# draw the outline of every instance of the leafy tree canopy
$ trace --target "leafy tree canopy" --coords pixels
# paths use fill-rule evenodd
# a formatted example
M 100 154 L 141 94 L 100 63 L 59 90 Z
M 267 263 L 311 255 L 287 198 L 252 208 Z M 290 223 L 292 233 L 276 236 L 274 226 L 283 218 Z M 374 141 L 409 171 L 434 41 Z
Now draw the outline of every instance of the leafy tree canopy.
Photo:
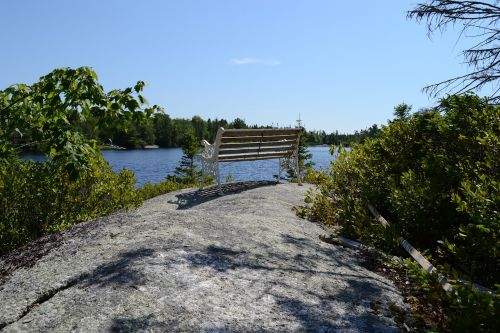
M 145 85 L 144 81 L 138 81 L 133 88 L 128 88 L 121 90 L 113 90 L 106 93 L 103 88 L 98 82 L 98 77 L 94 70 L 89 67 L 81 67 L 76 69 L 66 68 L 56 69 L 50 73 L 40 78 L 38 82 L 31 85 L 23 84 L 12 85 L 4 90 L 0 90 L 0 156 L 2 160 L 15 156 L 26 146 L 36 146 L 38 150 L 56 161 L 63 162 L 68 171 L 75 172 L 80 168 L 86 166 L 87 156 L 95 151 L 95 143 L 85 139 L 81 133 L 72 126 L 72 122 L 82 121 L 91 116 L 98 126 L 118 121 L 124 128 L 129 120 L 139 121 L 151 115 L 158 107 L 144 107 L 148 103 L 141 93 Z

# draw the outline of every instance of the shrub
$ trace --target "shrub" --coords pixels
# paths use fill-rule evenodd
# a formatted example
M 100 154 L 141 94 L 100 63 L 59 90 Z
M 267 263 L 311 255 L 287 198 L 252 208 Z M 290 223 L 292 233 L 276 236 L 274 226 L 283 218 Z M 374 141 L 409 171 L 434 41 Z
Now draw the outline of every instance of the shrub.
M 429 273 L 421 268 L 417 263 L 410 259 L 406 259 L 402 268 L 414 283 L 410 283 L 409 286 L 413 294 L 421 295 L 421 299 L 413 299 L 417 308 L 421 308 L 419 304 L 432 304 L 444 310 L 446 320 L 442 324 L 441 329 L 452 332 L 494 332 L 500 324 L 498 315 L 500 308 L 500 302 L 498 302 L 498 296 L 492 293 L 479 291 L 469 285 L 455 285 L 450 293 L 445 293 L 438 281 L 437 275 Z
M 372 245 L 395 251 L 397 247 L 396 236 L 400 235 L 422 250 L 426 250 L 443 264 L 447 263 L 472 280 L 492 287 L 498 280 L 500 270 L 498 257 L 500 228 L 499 210 L 500 204 L 500 153 L 500 107 L 473 95 L 449 96 L 440 102 L 439 107 L 410 115 L 406 112 L 384 127 L 376 138 L 352 147 L 350 152 L 341 149 L 327 176 L 323 175 L 318 187 L 319 193 L 312 191 L 306 199 L 311 205 L 306 214 L 321 221 L 340 225 L 345 233 Z M 392 223 L 392 230 L 385 230 L 375 222 L 365 207 L 369 201 Z
M 143 200 L 145 200 L 170 192 L 185 188 L 191 187 L 195 184 L 186 184 L 175 181 L 171 179 L 166 180 L 156 184 L 152 184 L 148 181 L 144 186 L 137 189 L 138 196 Z
M 134 189 L 135 180 L 132 172 L 125 170 L 116 175 L 97 149 L 96 142 L 85 137 L 84 132 L 93 132 L 112 125 L 126 132 L 128 125 L 143 121 L 160 108 L 156 106 L 148 107 L 146 99 L 141 94 L 146 83 L 139 81 L 132 87 L 121 90 L 113 90 L 106 93 L 98 81 L 96 73 L 88 66 L 75 69 L 67 68 L 56 69 L 31 85 L 17 84 L 0 91 L 0 174 L 0 254 L 4 253 L 43 235 L 64 229 L 76 223 L 112 213 L 117 210 L 138 206 L 146 198 L 178 188 L 174 183 L 167 183 L 148 186 L 140 191 Z M 18 156 L 24 149 L 33 149 L 45 155 L 48 159 L 42 163 L 21 160 Z M 145 133 L 151 138 L 152 133 Z
M 123 169 L 119 174 L 115 174 L 100 153 L 89 158 L 87 168 L 80 171 L 76 179 L 72 179 L 65 167 L 54 161 L 38 162 L 15 159 L 2 160 L 0 164 L 0 253 L 4 253 L 43 235 L 64 229 L 76 223 L 112 213 L 116 210 L 139 206 L 142 200 L 134 188 L 135 181 L 132 172 Z

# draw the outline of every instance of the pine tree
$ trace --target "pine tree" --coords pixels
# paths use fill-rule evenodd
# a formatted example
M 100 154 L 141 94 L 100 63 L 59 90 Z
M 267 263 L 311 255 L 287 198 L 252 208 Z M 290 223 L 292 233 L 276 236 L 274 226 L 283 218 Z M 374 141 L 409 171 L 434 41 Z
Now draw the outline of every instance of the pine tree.
M 307 139 L 305 133 L 305 129 L 303 133 L 300 137 L 298 149 L 298 155 L 299 171 L 303 171 L 313 167 L 315 163 L 311 161 L 312 155 L 308 150 L 308 144 Z M 287 173 L 289 181 L 296 182 L 297 180 L 297 176 L 295 173 L 294 169 L 287 167 Z
M 169 178 L 174 178 L 178 181 L 185 184 L 190 184 L 198 182 L 202 176 L 202 172 L 198 169 L 195 160 L 195 156 L 198 151 L 198 141 L 195 136 L 192 132 L 188 132 L 183 136 L 181 145 L 183 154 L 179 167 L 175 168 L 174 177 Z

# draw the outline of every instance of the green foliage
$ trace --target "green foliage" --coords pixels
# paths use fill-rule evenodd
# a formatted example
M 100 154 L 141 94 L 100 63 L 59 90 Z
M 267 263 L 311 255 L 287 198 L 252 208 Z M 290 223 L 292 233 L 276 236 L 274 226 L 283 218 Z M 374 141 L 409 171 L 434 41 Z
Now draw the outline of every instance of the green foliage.
M 421 250 L 428 250 L 439 262 L 448 264 L 471 280 L 490 286 L 498 281 L 500 269 L 498 256 L 500 229 L 499 209 L 500 205 L 500 161 L 499 157 L 500 137 L 500 107 L 472 95 L 448 97 L 442 101 L 439 107 L 409 115 L 407 106 L 396 112 L 400 116 L 382 129 L 375 139 L 369 139 L 363 144 L 353 146 L 350 152 L 341 149 L 327 176 L 322 174 L 318 193 L 312 191 L 306 199 L 312 203 L 310 209 L 302 214 L 325 222 L 342 226 L 343 232 L 364 242 L 389 250 L 397 251 L 396 235 L 401 235 Z M 388 232 L 373 220 L 365 206 L 370 201 L 394 226 Z
M 138 122 L 131 120 L 125 122 L 125 126 L 120 122 L 115 121 L 96 127 L 96 120 L 91 115 L 82 120 L 72 121 L 72 125 L 86 136 L 102 144 L 112 144 L 131 149 L 136 149 L 151 144 L 155 144 L 161 147 L 180 147 L 185 133 L 192 132 L 199 141 L 204 139 L 210 142 L 214 141 L 217 132 L 220 127 L 227 128 L 272 128 L 272 126 L 248 126 L 242 119 L 238 118 L 230 122 L 224 119 L 205 120 L 196 115 L 191 119 L 173 118 L 158 109 L 151 117 Z M 373 138 L 380 130 L 376 124 L 367 129 L 350 134 L 340 134 L 336 132 L 328 134 L 323 131 L 309 131 L 304 133 L 303 140 L 309 145 L 335 144 L 350 145 L 354 143 L 364 142 L 368 138 Z
M 394 109 L 394 115 L 396 120 L 404 119 L 408 119 L 409 118 L 412 107 L 404 103 L 397 105 Z
M 102 86 L 98 83 L 96 74 L 90 67 L 75 68 L 56 69 L 32 85 L 17 84 L 0 91 L 0 253 L 4 253 L 41 236 L 64 229 L 76 223 L 139 205 L 143 201 L 135 190 L 133 173 L 125 170 L 116 175 L 97 149 L 96 142 L 91 139 L 111 123 L 126 131 L 128 123 L 139 124 L 153 113 L 158 107 L 142 108 L 147 102 L 141 94 L 145 84 L 141 80 L 132 88 L 105 93 Z M 35 149 L 48 157 L 44 163 L 20 160 L 17 155 L 25 149 Z
M 458 285 L 454 288 L 454 292 L 449 297 L 450 308 L 448 312 L 449 319 L 448 324 L 450 331 L 455 332 L 493 332 L 500 327 L 500 303 L 499 296 L 486 292 L 481 292 L 470 286 L 464 285 Z
M 366 139 L 370 138 L 374 138 L 380 131 L 379 126 L 375 124 L 366 129 L 365 129 L 348 134 L 349 133 L 340 133 L 337 131 L 328 134 L 324 131 L 307 131 L 305 134 L 305 138 L 309 145 L 335 145 L 350 146 L 356 143 L 363 143 Z
M 327 173 L 320 174 L 318 178 L 318 191 L 310 191 L 306 197 L 306 201 L 312 204 L 307 213 L 308 217 L 328 224 L 339 225 L 343 227 L 343 232 L 349 237 L 357 238 L 370 245 L 376 245 L 383 246 L 384 242 L 377 244 L 381 236 L 375 231 L 380 231 L 378 225 L 374 224 L 366 208 L 366 203 L 359 198 L 363 190 L 368 189 L 366 185 L 370 182 L 369 179 L 375 178 L 377 174 L 373 169 L 369 167 L 367 154 L 358 146 L 354 147 L 349 151 L 341 146 L 337 150 L 336 160 L 331 165 L 331 170 Z M 362 168 L 358 166 L 365 166 L 368 168 Z M 336 149 L 331 149 L 332 153 Z
M 404 268 L 410 278 L 417 283 L 413 284 L 412 287 L 417 291 L 422 291 L 423 298 L 418 301 L 422 302 L 431 303 L 442 302 L 447 299 L 446 293 L 439 282 L 439 278 L 436 274 L 432 274 L 425 270 L 421 268 L 419 263 L 410 258 L 404 259 Z
M 185 188 L 191 187 L 194 184 L 186 184 L 180 183 L 170 179 L 154 184 L 148 182 L 142 187 L 137 190 L 137 194 L 142 200 L 146 200 L 163 194 Z
M 302 134 L 299 139 L 298 156 L 299 169 L 303 178 L 309 172 L 311 172 L 314 164 L 311 160 L 313 155 L 308 151 L 308 144 L 307 140 L 306 135 Z M 297 182 L 297 176 L 292 168 L 287 168 L 288 179 L 293 182 Z
M 75 179 L 70 179 L 70 175 L 63 165 L 54 160 L 50 160 L 42 163 L 17 159 L 1 160 L 0 165 L 0 254 L 9 251 L 29 241 L 50 233 L 65 229 L 71 225 L 97 217 L 109 214 L 117 210 L 138 206 L 142 201 L 134 189 L 135 179 L 130 171 L 124 170 L 116 175 L 99 153 L 86 160 L 87 168 L 80 172 Z
M 397 236 L 403 236 L 419 249 L 429 251 L 446 272 L 462 275 L 491 287 L 498 281 L 499 263 L 498 255 L 500 226 L 499 215 L 499 162 L 500 108 L 474 96 L 449 96 L 438 108 L 409 115 L 409 106 L 399 105 L 395 110 L 396 118 L 373 139 L 352 147 L 350 151 L 340 148 L 329 172 L 315 172 L 310 175 L 311 181 L 318 184 L 318 189 L 309 191 L 306 197 L 309 208 L 299 210 L 299 214 L 328 223 L 341 226 L 344 234 L 380 248 L 398 253 Z M 425 295 L 422 302 L 431 303 L 439 302 L 446 311 L 445 329 L 455 332 L 489 332 L 498 327 L 498 296 L 480 292 L 468 286 L 456 286 L 453 293 L 445 295 L 435 277 L 407 261 L 411 278 L 419 282 L 414 286 Z M 370 201 L 391 223 L 391 228 L 385 229 L 370 215 L 366 205 Z
M 317 185 L 321 184 L 327 181 L 328 181 L 328 173 L 322 170 L 313 169 L 309 169 L 306 173 L 304 177 L 304 182 L 307 183 Z
M 103 144 L 112 144 L 130 149 L 135 149 L 142 148 L 146 145 L 156 144 L 161 147 L 171 148 L 172 147 L 181 147 L 184 135 L 189 132 L 193 133 L 199 142 L 203 139 L 212 142 L 217 132 L 220 127 L 229 128 L 246 128 L 248 127 L 242 119 L 238 118 L 229 123 L 223 119 L 205 120 L 198 116 L 195 116 L 190 119 L 177 118 L 173 119 L 159 108 L 155 107 L 156 112 L 149 117 L 141 119 L 138 121 L 132 119 L 124 121 L 112 121 L 105 124 L 101 124 L 96 128 L 96 119 L 91 115 L 82 120 L 77 120 L 72 122 L 72 126 L 84 133 L 86 137 L 93 139 Z M 259 126 L 253 126 L 255 129 Z M 269 126 L 260 126 L 266 128 Z
M 127 88 L 123 90 L 115 90 L 105 93 L 102 86 L 97 82 L 97 75 L 89 66 L 75 69 L 65 68 L 57 69 L 44 76 L 37 82 L 31 85 L 19 84 L 11 86 L 0 92 L 0 159 L 11 158 L 27 147 L 34 147 L 58 163 L 63 165 L 74 178 L 81 167 L 85 167 L 89 156 L 94 155 L 96 147 L 95 142 L 88 141 L 73 124 L 91 118 L 98 127 L 114 122 L 125 128 L 127 120 L 137 122 L 151 115 L 158 107 L 141 108 L 146 102 L 145 98 L 140 94 L 145 84 L 141 80 L 132 88 Z
M 409 284 L 413 294 L 419 294 L 422 298 L 413 300 L 418 303 L 430 303 L 436 305 L 445 310 L 446 320 L 442 325 L 442 329 L 451 332 L 494 332 L 500 325 L 499 313 L 500 307 L 499 296 L 492 293 L 479 291 L 469 285 L 455 285 L 450 293 L 445 293 L 438 281 L 437 275 L 431 274 L 424 270 L 414 261 L 410 259 L 406 259 L 404 263 L 404 268 L 408 275 L 415 283 Z
M 98 83 L 96 74 L 90 67 L 56 69 L 32 85 L 17 84 L 0 91 L 0 255 L 41 236 L 67 228 L 74 224 L 124 209 L 140 205 L 143 200 L 168 192 L 193 185 L 199 174 L 195 167 L 193 159 L 197 149 L 197 140 L 193 134 L 185 135 L 183 139 L 184 160 L 178 170 L 182 183 L 169 180 L 154 185 L 148 184 L 138 190 L 134 189 L 135 180 L 132 172 L 125 170 L 116 175 L 99 152 L 97 142 L 112 143 L 134 148 L 139 147 L 158 139 L 167 146 L 180 142 L 180 136 L 194 128 L 197 135 L 206 136 L 205 123 L 200 117 L 194 117 L 191 121 L 183 120 L 173 121 L 156 106 L 143 108 L 148 103 L 141 94 L 145 84 L 141 80 L 132 88 L 105 93 L 103 87 Z M 18 154 L 26 150 L 36 150 L 46 155 L 48 159 L 42 163 L 18 159 Z M 228 122 L 216 120 L 208 123 L 216 129 Z
M 236 118 L 229 126 L 230 128 L 239 129 L 243 129 L 248 128 L 248 127 L 243 119 L 239 118 Z
M 183 155 L 179 166 L 175 170 L 173 178 L 180 182 L 184 184 L 191 184 L 198 183 L 202 176 L 202 172 L 198 170 L 197 166 L 195 162 L 195 156 L 199 149 L 199 145 L 197 140 L 193 133 L 187 132 L 183 138 L 182 145 Z

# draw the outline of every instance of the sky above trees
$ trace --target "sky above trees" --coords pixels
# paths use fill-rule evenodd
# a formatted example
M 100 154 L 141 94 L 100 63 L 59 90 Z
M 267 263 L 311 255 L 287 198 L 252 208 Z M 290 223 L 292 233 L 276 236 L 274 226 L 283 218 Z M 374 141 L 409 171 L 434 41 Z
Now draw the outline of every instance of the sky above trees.
M 373 1 L 241 1 L 133 1 L 129 0 L 43 1 L 4 1 L 0 15 L 0 26 L 3 38 L 0 56 L 0 90 L 13 83 L 31 83 L 57 67 L 92 66 L 106 90 L 130 86 L 140 79 L 148 82 L 144 94 L 152 104 L 161 105 L 173 117 L 242 118 L 249 124 L 292 126 L 300 115 L 308 129 L 348 132 L 387 122 L 392 116 L 394 106 L 403 102 L 413 105 L 413 110 L 434 105 L 437 101 L 421 92 L 422 87 L 465 72 L 460 52 L 468 40 L 458 40 L 458 33 L 451 28 L 442 35 L 438 34 L 429 39 L 424 26 L 406 19 L 406 12 L 415 6 L 416 1 L 397 0 Z

